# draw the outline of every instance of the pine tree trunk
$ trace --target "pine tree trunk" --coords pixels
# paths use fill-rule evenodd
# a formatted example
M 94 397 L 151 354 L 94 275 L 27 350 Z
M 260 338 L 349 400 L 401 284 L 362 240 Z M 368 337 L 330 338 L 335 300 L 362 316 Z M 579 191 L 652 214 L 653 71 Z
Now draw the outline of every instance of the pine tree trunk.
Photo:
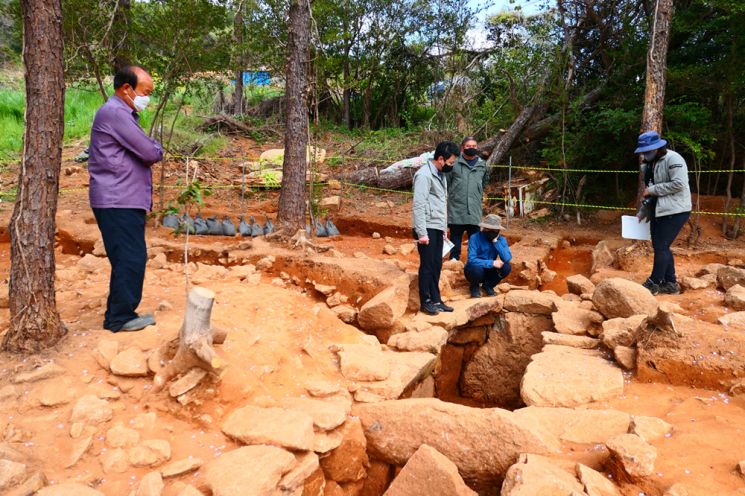
M 233 96 L 233 115 L 243 115 L 243 96 L 244 92 L 243 77 L 243 71 L 246 69 L 243 54 L 243 15 L 242 17 L 243 2 L 239 3 L 234 20 L 234 42 L 238 49 L 238 58 L 237 63 L 238 67 L 235 73 L 236 81 L 235 90 Z
M 309 2 L 305 0 L 292 0 L 289 11 L 288 32 L 288 49 L 286 75 L 286 112 L 285 151 L 283 165 L 283 174 L 278 211 L 279 228 L 287 234 L 293 234 L 296 230 L 305 228 L 306 202 L 306 194 L 305 190 L 307 159 L 306 152 L 308 133 L 307 84 L 308 76 L 308 60 L 307 56 L 310 34 L 310 19 Z
M 656 0 L 655 9 L 653 13 L 652 29 L 647 57 L 646 84 L 641 132 L 654 131 L 661 133 L 663 120 L 666 80 L 667 66 L 666 62 L 669 42 L 669 38 L 673 9 L 673 0 Z M 640 201 L 645 185 L 643 174 L 640 170 L 638 196 Z
M 10 325 L 1 346 L 5 351 L 34 353 L 57 343 L 67 332 L 56 309 L 55 292 L 55 222 L 61 162 L 61 148 L 64 125 L 64 78 L 61 0 L 21 0 L 24 35 L 23 57 L 25 68 L 26 101 L 24 147 L 15 206 L 9 227 L 11 240 L 11 268 L 9 292 Z

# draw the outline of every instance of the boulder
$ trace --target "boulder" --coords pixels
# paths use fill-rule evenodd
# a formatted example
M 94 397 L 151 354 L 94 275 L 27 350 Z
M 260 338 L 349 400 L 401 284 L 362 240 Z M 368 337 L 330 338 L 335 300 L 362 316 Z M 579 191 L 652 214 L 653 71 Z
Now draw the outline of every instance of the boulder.
M 745 287 L 737 284 L 728 289 L 725 298 L 725 304 L 731 308 L 737 311 L 741 311 L 745 310 Z
M 600 343 L 599 339 L 583 336 L 570 335 L 566 334 L 561 334 L 557 332 L 541 332 L 544 344 L 567 346 L 585 349 L 594 349 L 598 347 Z
M 199 469 L 204 463 L 202 459 L 190 457 L 172 462 L 162 467 L 160 470 L 161 475 L 165 478 L 178 476 Z
M 367 440 L 369 453 L 376 458 L 395 465 L 404 465 L 423 443 L 431 446 L 452 461 L 466 480 L 494 482 L 501 479 L 522 452 L 543 453 L 554 453 L 559 447 L 557 438 L 530 420 L 519 418 L 509 411 L 493 408 L 484 409 L 467 407 L 434 399 L 406 399 L 366 404 L 356 404 L 352 412 L 360 418 Z
M 456 328 L 465 326 L 483 317 L 499 312 L 502 308 L 502 296 L 488 297 L 476 299 L 467 299 L 448 302 L 448 304 L 454 308 L 454 312 L 440 312 L 439 314 L 432 316 L 420 313 L 407 325 L 414 326 L 438 326 L 450 331 Z
M 358 323 L 362 329 L 370 331 L 389 328 L 405 313 L 408 302 L 408 296 L 403 289 L 398 289 L 395 285 L 380 292 L 365 304 L 360 310 L 358 316 Z
M 109 371 L 111 362 L 118 353 L 119 351 L 119 344 L 117 341 L 105 339 L 100 339 L 96 349 L 94 352 L 94 357 L 98 364 L 105 370 Z
M 145 474 L 139 483 L 135 492 L 135 496 L 161 496 L 165 486 L 161 474 L 156 471 Z
M 321 399 L 294 397 L 283 398 L 280 402 L 280 407 L 310 415 L 313 419 L 313 424 L 318 430 L 329 431 L 335 429 L 343 424 L 351 410 L 352 398 L 337 396 L 333 398 Z
M 619 489 L 604 475 L 578 462 L 576 469 L 577 475 L 584 487 L 585 493 L 589 496 L 621 496 Z
M 593 250 L 592 255 L 592 264 L 591 271 L 593 274 L 599 271 L 600 269 L 613 267 L 617 262 L 615 252 L 609 245 L 608 241 L 604 240 L 599 242 Z
M 567 442 L 583 444 L 601 444 L 611 438 L 628 432 L 631 416 L 627 413 L 617 410 L 610 409 L 606 410 L 539 407 L 531 406 L 513 411 L 518 418 L 526 418 L 548 430 L 561 440 Z
M 420 447 L 411 457 L 383 495 L 388 496 L 406 496 L 417 495 L 440 496 L 476 496 L 477 494 L 466 485 L 461 477 L 455 464 L 446 457 L 433 448 L 425 444 Z
M 355 417 L 350 417 L 341 429 L 342 440 L 338 447 L 333 450 L 321 459 L 321 466 L 327 479 L 339 482 L 354 482 L 362 479 L 366 476 L 369 463 L 367 452 L 367 443 L 360 419 Z
M 399 398 L 405 391 L 410 390 L 417 384 L 432 373 L 437 362 L 437 357 L 431 353 L 413 352 L 386 352 L 385 355 L 390 367 L 390 374 L 388 378 L 382 381 L 362 382 L 358 383 L 359 388 L 355 393 L 355 401 L 378 401 L 386 399 L 390 400 Z
M 687 276 L 681 278 L 679 282 L 681 287 L 685 290 L 694 290 L 705 289 L 713 285 L 712 281 L 706 279 Z
M 342 375 L 348 379 L 358 381 L 381 381 L 387 379 L 391 374 L 390 364 L 384 352 L 380 351 L 379 347 L 368 346 L 364 345 L 352 346 L 345 345 L 342 351 L 338 353 L 340 360 L 340 367 Z
M 637 351 L 635 348 L 623 346 L 616 346 L 613 350 L 614 357 L 617 363 L 626 370 L 630 371 L 636 369 Z
M 691 496 L 685 485 L 681 483 L 675 483 L 665 492 L 663 496 Z
M 726 314 L 718 318 L 718 322 L 726 329 L 731 330 L 741 331 L 745 330 L 745 311 L 740 311 Z
M 626 318 L 614 318 L 603 322 L 602 327 L 603 331 L 601 335 L 601 339 L 608 349 L 613 349 L 617 346 L 625 346 L 629 347 L 635 345 L 637 338 L 647 322 L 647 315 L 636 315 Z
M 313 417 L 305 413 L 279 408 L 264 408 L 247 405 L 232 412 L 225 421 L 222 427 L 222 432 L 228 436 L 245 444 L 264 444 L 283 447 L 296 450 L 312 450 L 314 438 L 313 427 Z
M 383 253 L 389 255 L 394 255 L 398 252 L 397 248 L 390 244 L 386 244 L 383 249 Z
M 448 341 L 448 332 L 444 329 L 438 326 L 434 326 L 429 329 L 421 332 L 406 332 L 392 335 L 388 341 L 387 345 L 394 348 L 404 351 L 418 351 L 439 354 L 442 347 Z
M 101 455 L 101 462 L 104 473 L 108 474 L 113 473 L 123 473 L 128 470 L 130 466 L 127 452 L 120 448 L 108 450 Z
M 171 447 L 168 441 L 160 439 L 144 440 L 140 445 L 128 449 L 127 453 L 130 464 L 136 467 L 147 467 L 157 465 L 169 460 L 171 456 Z
M 106 400 L 100 399 L 96 396 L 91 394 L 82 396 L 73 407 L 70 422 L 75 423 L 101 424 L 109 421 L 113 416 L 113 411 Z
M 65 468 L 70 468 L 77 464 L 84 454 L 87 452 L 91 445 L 93 437 L 91 434 L 87 436 L 74 439 L 69 453 L 69 458 L 65 464 Z
M 559 298 L 552 294 L 544 292 L 525 290 L 514 290 L 507 293 L 504 300 L 504 309 L 508 311 L 523 313 L 549 315 L 557 310 L 557 304 L 556 300 Z
M 553 321 L 556 332 L 571 335 L 575 335 L 598 334 L 589 330 L 593 328 L 597 328 L 604 320 L 603 316 L 598 312 L 581 308 L 570 303 L 564 303 L 559 306 L 558 310 L 552 314 Z
M 531 454 L 521 454 L 518 461 L 508 470 L 501 488 L 500 496 L 533 496 L 542 495 L 571 496 L 584 494 L 584 488 L 574 475 L 561 468 L 548 458 Z
M 119 376 L 136 377 L 142 377 L 149 375 L 149 369 L 147 365 L 147 357 L 138 347 L 131 347 L 119 353 L 111 360 L 110 367 L 112 373 Z
M 27 471 L 27 466 L 24 464 L 4 459 L 0 459 L 0 492 L 21 483 L 25 479 Z
M 283 476 L 278 485 L 283 494 L 293 494 L 296 490 L 300 490 L 300 494 L 304 494 L 303 489 L 306 480 L 310 478 L 319 468 L 319 458 L 317 454 L 313 452 L 295 453 L 296 462 L 294 467 L 287 473 Z
M 598 353 L 589 353 L 595 350 L 584 350 L 562 346 L 546 346 L 544 351 L 533 356 L 522 380 L 521 389 L 521 397 L 527 405 L 557 407 L 570 407 L 615 397 L 623 393 L 624 382 L 622 371 Z
M 650 292 L 640 284 L 621 278 L 612 278 L 601 281 L 596 287 L 592 301 L 596 308 L 608 319 L 620 317 L 626 318 L 635 315 L 654 315 L 657 310 L 658 302 Z
M 105 439 L 106 445 L 110 448 L 123 448 L 135 446 L 139 443 L 140 437 L 139 432 L 133 429 L 126 427 L 121 423 L 118 423 L 107 431 Z
M 357 311 L 350 306 L 346 305 L 340 305 L 332 308 L 332 310 L 336 315 L 339 319 L 348 324 L 353 324 L 357 318 Z
M 271 446 L 258 445 L 242 447 L 222 454 L 205 465 L 203 472 L 205 482 L 214 496 L 264 496 L 268 494 L 273 494 L 282 476 L 289 472 L 297 464 L 295 456 L 283 449 Z
M 510 312 L 500 316 L 493 328 L 489 330 L 487 343 L 478 349 L 470 360 L 465 363 L 460 381 L 460 391 L 463 396 L 509 408 L 521 406 L 520 389 L 521 381 L 532 355 L 540 352 L 543 347 L 542 333 L 553 329 L 552 319 L 547 315 L 533 315 Z
M 28 372 L 23 372 L 19 373 L 13 378 L 13 382 L 17 384 L 20 383 L 29 383 L 52 378 L 65 374 L 66 369 L 52 362 L 49 362 Z
M 730 266 L 723 266 L 717 270 L 717 279 L 718 285 L 727 291 L 732 287 L 736 285 L 745 286 L 745 269 L 742 269 Z
M 576 295 L 589 294 L 593 293 L 595 289 L 595 285 L 586 277 L 580 274 L 578 274 L 566 278 L 567 287 L 570 293 Z
M 715 263 L 711 263 L 705 265 L 700 269 L 696 272 L 695 276 L 700 278 L 707 275 L 717 275 L 720 268 L 727 267 L 727 264 Z
M 62 483 L 44 487 L 37 492 L 35 496 L 106 496 L 101 492 L 96 490 L 84 484 L 78 483 Z
M 609 465 L 611 470 L 618 479 L 632 481 L 648 477 L 654 474 L 654 465 L 657 455 L 657 450 L 638 436 L 634 434 L 622 434 L 607 441 L 606 445 L 610 453 Z
M 671 433 L 673 429 L 672 425 L 659 418 L 643 416 L 634 416 L 631 422 L 629 432 L 638 436 L 646 442 L 650 443 L 658 439 L 665 437 Z

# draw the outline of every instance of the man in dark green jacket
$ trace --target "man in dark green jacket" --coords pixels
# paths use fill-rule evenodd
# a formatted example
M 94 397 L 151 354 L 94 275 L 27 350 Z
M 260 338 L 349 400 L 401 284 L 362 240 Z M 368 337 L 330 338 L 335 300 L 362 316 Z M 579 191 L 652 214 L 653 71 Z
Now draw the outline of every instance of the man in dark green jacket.
M 450 230 L 450 239 L 454 245 L 449 258 L 456 260 L 460 260 L 462 237 L 465 231 L 469 237 L 478 231 L 482 216 L 482 208 L 483 192 L 490 176 L 485 163 L 478 155 L 478 141 L 472 136 L 466 136 L 461 143 L 461 153 L 451 172 L 445 175 L 448 183 L 448 226 Z

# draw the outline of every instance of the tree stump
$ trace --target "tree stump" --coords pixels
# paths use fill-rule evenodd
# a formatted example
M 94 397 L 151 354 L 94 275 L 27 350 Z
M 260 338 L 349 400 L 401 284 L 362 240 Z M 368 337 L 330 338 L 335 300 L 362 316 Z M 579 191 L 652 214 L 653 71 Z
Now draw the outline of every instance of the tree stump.
M 208 289 L 200 287 L 195 287 L 188 294 L 186 310 L 183 323 L 179 333 L 178 348 L 172 361 L 157 373 L 154 379 L 154 390 L 159 391 L 174 377 L 189 370 L 194 367 L 198 367 L 210 372 L 215 372 L 224 367 L 224 363 L 217 355 L 212 345 L 215 340 L 215 334 L 219 336 L 217 341 L 224 340 L 223 333 L 211 327 L 211 312 L 215 296 L 214 292 Z

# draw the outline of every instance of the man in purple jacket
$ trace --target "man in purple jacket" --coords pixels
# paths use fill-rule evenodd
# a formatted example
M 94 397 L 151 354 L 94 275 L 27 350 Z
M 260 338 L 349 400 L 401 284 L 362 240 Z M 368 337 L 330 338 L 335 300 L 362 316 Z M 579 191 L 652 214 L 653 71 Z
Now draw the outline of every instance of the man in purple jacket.
M 96 112 L 91 131 L 89 168 L 90 180 L 90 201 L 111 266 L 110 286 L 103 328 L 112 331 L 136 331 L 156 323 L 151 314 L 139 316 L 135 311 L 141 301 L 147 256 L 145 237 L 146 214 L 152 207 L 152 182 L 151 165 L 163 159 L 163 152 L 160 144 L 146 135 L 138 123 L 138 113 L 147 107 L 153 87 L 152 77 L 139 66 L 127 66 L 119 70 L 114 77 L 115 94 Z

